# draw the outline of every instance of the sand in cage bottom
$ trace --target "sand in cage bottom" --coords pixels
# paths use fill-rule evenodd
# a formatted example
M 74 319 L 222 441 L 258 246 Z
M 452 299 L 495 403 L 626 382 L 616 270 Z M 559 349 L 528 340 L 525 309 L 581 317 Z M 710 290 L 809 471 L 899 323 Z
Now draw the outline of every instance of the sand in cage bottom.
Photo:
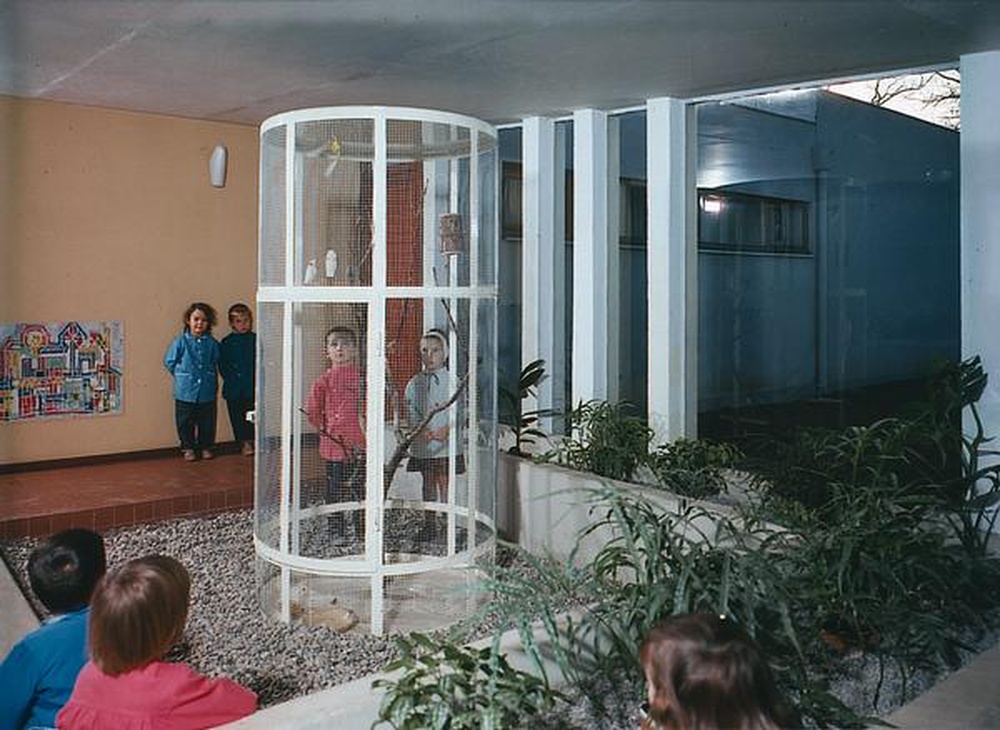
M 488 596 L 476 589 L 484 576 L 479 570 L 467 567 L 456 567 L 411 574 L 384 577 L 384 633 L 405 633 L 413 631 L 429 631 L 447 627 L 469 617 L 488 600 Z M 292 595 L 292 619 L 311 625 L 325 625 L 342 632 L 350 622 L 344 615 L 349 610 L 356 615 L 358 622 L 349 629 L 352 633 L 371 633 L 371 577 L 356 577 L 304 576 L 300 574 L 293 578 Z M 277 610 L 278 593 L 271 594 L 275 614 Z

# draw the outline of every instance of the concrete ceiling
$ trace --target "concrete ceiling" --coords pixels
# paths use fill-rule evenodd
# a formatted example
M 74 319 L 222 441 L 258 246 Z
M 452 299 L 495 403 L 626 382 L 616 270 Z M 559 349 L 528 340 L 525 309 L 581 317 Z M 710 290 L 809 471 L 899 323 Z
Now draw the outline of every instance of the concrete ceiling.
M 302 107 L 350 104 L 377 104 L 428 107 L 464 113 L 498 123 L 536 114 L 561 114 L 582 107 L 621 108 L 658 96 L 700 97 L 733 91 L 958 62 L 960 54 L 1000 49 L 1000 0 L 696 0 L 301 0 L 282 2 L 255 0 L 0 0 L 0 93 L 211 120 L 257 124 L 272 114 Z

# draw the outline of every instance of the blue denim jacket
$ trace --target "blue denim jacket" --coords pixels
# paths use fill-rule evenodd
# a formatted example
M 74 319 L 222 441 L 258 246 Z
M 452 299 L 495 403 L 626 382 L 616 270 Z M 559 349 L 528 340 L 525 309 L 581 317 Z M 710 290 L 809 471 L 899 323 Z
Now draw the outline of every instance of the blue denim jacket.
M 214 401 L 217 395 L 218 375 L 218 366 L 220 350 L 218 341 L 209 334 L 201 337 L 195 337 L 186 330 L 171 343 L 164 357 L 164 364 L 174 378 L 173 395 L 175 400 L 192 403 L 200 403 Z

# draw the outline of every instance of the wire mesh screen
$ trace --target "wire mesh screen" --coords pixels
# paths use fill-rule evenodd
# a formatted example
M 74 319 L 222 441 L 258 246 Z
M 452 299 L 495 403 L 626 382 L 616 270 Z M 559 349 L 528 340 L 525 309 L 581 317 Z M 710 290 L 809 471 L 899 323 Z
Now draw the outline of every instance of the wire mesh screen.
M 373 121 L 364 119 L 306 121 L 296 125 L 296 156 L 298 168 L 295 178 L 296 191 L 299 255 L 296 260 L 295 282 L 304 286 L 366 286 L 371 284 L 372 220 L 372 169 Z
M 365 429 L 367 382 L 364 354 L 368 335 L 366 305 L 359 303 L 306 303 L 297 306 L 294 340 L 302 356 L 293 379 L 297 383 L 295 437 L 296 462 L 293 483 L 299 494 L 294 506 L 299 518 L 294 527 L 300 533 L 292 552 L 305 556 L 326 558 L 364 555 L 365 549 L 366 468 L 367 448 Z
M 282 467 L 284 454 L 281 424 L 282 390 L 284 376 L 282 344 L 284 340 L 283 324 L 285 304 L 264 301 L 257 306 L 258 360 L 256 371 L 257 381 L 256 421 L 258 450 L 256 455 L 255 488 L 255 523 L 258 537 L 275 549 L 279 548 L 280 532 L 279 511 L 281 503 Z
M 493 557 L 495 538 L 496 399 L 495 274 L 495 134 L 477 120 L 419 110 L 354 109 L 294 112 L 265 121 L 262 141 L 261 205 L 272 223 L 261 230 L 259 426 L 262 444 L 256 488 L 259 599 L 264 612 L 282 619 L 375 633 L 440 627 L 469 616 L 479 599 L 467 589 Z M 284 154 L 285 139 L 294 139 L 294 154 Z
M 470 487 L 478 483 L 467 476 L 472 431 L 469 426 L 470 394 L 475 395 L 474 372 L 469 371 L 470 330 L 468 326 L 468 302 L 454 297 L 390 300 L 385 331 L 390 334 L 386 384 L 392 430 L 386 440 L 384 479 L 387 511 L 385 533 L 387 551 L 416 556 L 445 556 L 472 549 L 468 538 L 474 534 L 479 499 L 470 499 Z
M 478 221 L 479 231 L 498 231 L 497 220 L 499 214 L 498 199 L 499 180 L 497 146 L 495 138 L 483 133 L 478 134 L 478 190 L 480 195 Z M 478 235 L 477 259 L 478 285 L 493 286 L 497 281 L 497 250 L 491 241 Z
M 260 159 L 261 179 L 270 181 L 268 186 L 260 189 L 260 221 L 259 280 L 262 285 L 280 285 L 284 283 L 285 275 L 285 179 L 285 157 L 286 131 L 283 126 L 269 130 L 262 135 Z

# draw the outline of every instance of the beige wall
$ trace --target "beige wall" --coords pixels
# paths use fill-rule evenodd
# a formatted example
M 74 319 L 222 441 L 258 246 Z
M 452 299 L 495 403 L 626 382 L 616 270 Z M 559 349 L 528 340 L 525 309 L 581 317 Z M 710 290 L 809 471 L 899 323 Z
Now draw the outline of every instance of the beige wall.
M 221 312 L 215 335 L 221 339 L 228 331 L 224 309 L 238 299 L 252 305 L 256 286 L 257 186 L 258 147 L 255 127 L 0 97 L 0 323 L 116 319 L 124 322 L 124 406 L 122 415 L 57 419 L 0 424 L 0 465 L 174 446 L 176 442 L 170 377 L 161 364 L 164 350 L 180 328 L 182 312 L 192 300 L 207 300 Z M 218 190 L 209 184 L 207 165 L 212 148 L 221 141 L 230 149 L 227 187 Z M 232 434 L 220 399 L 219 438 L 229 440 Z

